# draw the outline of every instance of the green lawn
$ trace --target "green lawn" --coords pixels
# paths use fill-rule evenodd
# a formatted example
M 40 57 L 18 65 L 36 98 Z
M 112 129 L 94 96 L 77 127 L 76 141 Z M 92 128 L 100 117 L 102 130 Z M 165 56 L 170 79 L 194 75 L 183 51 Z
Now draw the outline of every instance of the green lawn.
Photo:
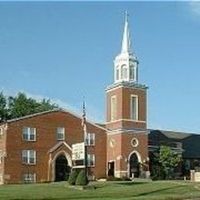
M 196 199 L 194 198 L 200 199 L 200 184 L 180 181 L 156 181 L 154 182 L 111 182 L 97 183 L 93 183 L 96 187 L 96 189 L 79 190 L 72 188 L 70 188 L 66 182 L 59 183 L 41 184 L 12 185 L 6 185 L 0 186 L 0 200 L 6 200 L 10 199 L 15 200 L 22 200 L 26 199 L 39 200 L 74 200 L 79 199 L 83 200 L 87 199 L 91 200 L 98 199 L 108 200 L 115 199 L 121 200 L 119 199 L 127 200 L 132 199 L 143 200 L 160 200 L 167 199 L 165 200 Z

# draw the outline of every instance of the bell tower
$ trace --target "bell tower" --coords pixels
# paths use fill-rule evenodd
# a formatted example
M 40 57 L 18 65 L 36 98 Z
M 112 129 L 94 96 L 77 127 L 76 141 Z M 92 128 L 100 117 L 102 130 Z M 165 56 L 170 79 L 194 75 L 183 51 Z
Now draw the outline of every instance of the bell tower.
M 142 173 L 146 174 L 148 171 L 148 132 L 146 128 L 147 126 L 147 105 L 146 101 L 147 97 L 147 86 L 143 85 L 138 82 L 138 66 L 139 62 L 132 48 L 129 28 L 128 17 L 126 12 L 121 51 L 114 59 L 114 82 L 106 88 L 106 125 L 108 138 L 107 139 L 107 148 L 108 176 L 123 177 L 134 177 L 132 176 L 140 177 Z
M 146 128 L 146 94 L 147 86 L 138 83 L 138 66 L 139 62 L 134 52 L 132 51 L 130 34 L 128 22 L 128 16 L 126 12 L 122 44 L 121 51 L 119 55 L 118 54 L 114 60 L 114 83 L 107 87 L 106 91 L 107 97 L 107 117 L 106 115 L 107 123 L 107 128 L 112 129 L 142 128 Z

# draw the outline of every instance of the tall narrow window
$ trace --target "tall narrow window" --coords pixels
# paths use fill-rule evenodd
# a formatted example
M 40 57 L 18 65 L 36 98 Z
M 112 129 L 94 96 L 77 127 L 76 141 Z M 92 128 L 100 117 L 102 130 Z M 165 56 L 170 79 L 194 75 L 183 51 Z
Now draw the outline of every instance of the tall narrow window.
M 86 144 L 89 146 L 94 146 L 95 144 L 95 134 L 93 133 L 88 133 L 87 136 L 86 140 Z
M 23 140 L 28 141 L 36 141 L 36 128 L 24 127 L 22 132 L 23 134 Z
M 95 166 L 95 155 L 93 154 L 88 154 L 87 157 L 87 165 L 91 167 L 91 166 Z
M 65 128 L 63 127 L 58 127 L 57 130 L 57 140 L 64 140 L 65 138 Z
M 122 65 L 121 70 L 121 79 L 127 79 L 128 73 L 127 66 L 126 65 Z
M 134 73 L 134 66 L 132 65 L 131 64 L 129 73 L 130 79 L 135 81 L 134 78 L 135 80 Z
M 119 78 L 119 66 L 117 66 L 116 71 L 116 79 L 118 82 Z
M 36 151 L 34 150 L 23 150 L 22 153 L 22 163 L 27 164 L 36 164 Z
M 117 108 L 117 101 L 116 96 L 112 96 L 111 99 L 111 121 L 112 121 L 116 120 Z
M 131 119 L 136 120 L 138 120 L 138 96 L 134 95 L 131 95 L 130 109 Z

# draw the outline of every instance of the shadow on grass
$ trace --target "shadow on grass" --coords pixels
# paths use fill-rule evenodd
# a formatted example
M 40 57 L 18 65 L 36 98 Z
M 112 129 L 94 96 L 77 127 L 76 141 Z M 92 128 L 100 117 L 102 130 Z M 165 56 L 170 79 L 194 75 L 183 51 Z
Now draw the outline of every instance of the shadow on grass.
M 158 193 L 172 189 L 179 188 L 183 186 L 175 186 L 173 187 L 169 187 L 161 189 L 153 190 L 155 191 L 146 192 L 136 195 L 137 196 L 145 196 Z
M 115 184 L 117 184 L 127 186 L 140 185 L 145 184 L 149 184 L 149 182 L 134 182 L 130 181 L 132 182 L 119 182 Z
M 84 196 L 74 197 L 67 197 L 66 195 L 66 198 L 61 197 L 55 198 L 48 197 L 46 198 L 37 198 L 37 200 L 64 200 L 68 199 L 69 200 L 74 200 L 81 199 L 79 200 L 92 199 L 104 199 L 104 196 L 88 196 L 82 195 Z M 152 191 L 141 193 L 140 193 L 136 195 L 131 195 L 130 193 L 130 196 L 126 196 L 126 198 L 134 198 L 134 199 L 138 197 L 146 196 L 154 194 L 162 195 L 163 190 L 164 191 L 169 191 L 167 190 L 178 188 L 183 186 L 176 186 L 174 187 L 169 187 L 161 189 L 159 189 Z M 26 199 L 22 198 L 12 198 L 8 200 L 36 200 L 35 198 Z M 183 198 L 175 197 L 170 197 L 166 199 L 169 200 L 180 200 Z M 119 197 L 112 198 L 107 196 L 105 196 L 105 199 L 121 199 L 121 196 Z M 144 182 L 140 182 L 139 184 L 146 183 Z M 121 183 L 116 183 L 119 184 Z M 134 184 L 133 182 L 132 185 Z M 122 182 L 121 184 L 123 184 Z

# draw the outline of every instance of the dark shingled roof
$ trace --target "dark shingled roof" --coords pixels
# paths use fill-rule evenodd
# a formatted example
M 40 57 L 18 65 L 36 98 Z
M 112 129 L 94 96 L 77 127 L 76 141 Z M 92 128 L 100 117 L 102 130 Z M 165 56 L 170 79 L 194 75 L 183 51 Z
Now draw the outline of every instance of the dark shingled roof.
M 188 137 L 192 134 L 190 133 L 181 132 L 169 131 L 161 130 L 162 134 L 163 134 L 167 137 L 173 139 L 183 139 Z
M 199 134 L 180 132 L 171 131 L 159 130 L 150 130 L 149 140 L 154 140 L 154 142 L 158 142 L 155 144 L 159 145 L 159 141 L 163 140 L 169 141 L 173 142 L 172 141 L 176 142 L 177 141 L 182 143 L 183 154 L 183 158 L 200 158 L 200 136 Z M 155 137 L 156 136 L 158 137 Z

